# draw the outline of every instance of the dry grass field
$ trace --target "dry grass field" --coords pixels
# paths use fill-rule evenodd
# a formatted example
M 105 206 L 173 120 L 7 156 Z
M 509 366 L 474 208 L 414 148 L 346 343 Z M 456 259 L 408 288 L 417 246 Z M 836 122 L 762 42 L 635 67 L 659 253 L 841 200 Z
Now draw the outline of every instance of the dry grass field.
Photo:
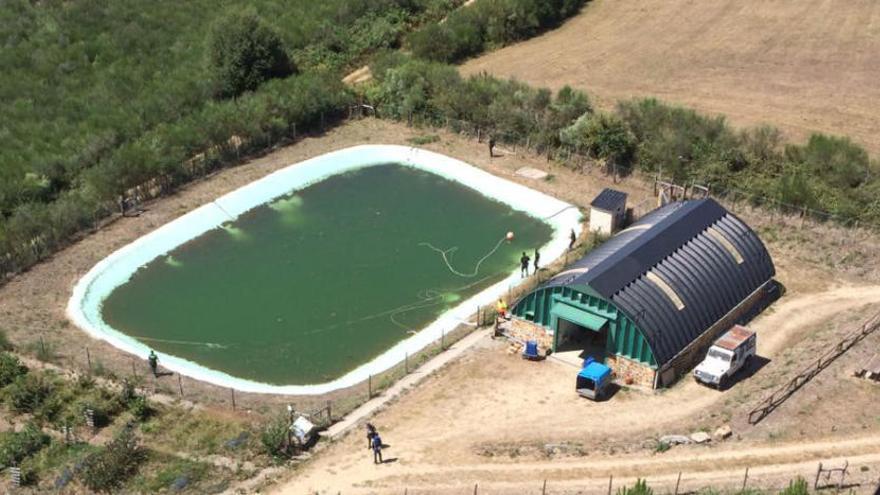
M 710 0 L 594 0 L 577 16 L 558 29 L 537 38 L 487 54 L 464 64 L 461 71 L 469 75 L 483 71 L 553 88 L 568 84 L 588 91 L 600 107 L 609 108 L 619 99 L 652 96 L 693 107 L 702 111 L 727 115 L 733 124 L 743 126 L 767 123 L 780 127 L 789 139 L 801 140 L 814 131 L 849 136 L 875 153 L 880 152 L 880 4 L 871 0 Z

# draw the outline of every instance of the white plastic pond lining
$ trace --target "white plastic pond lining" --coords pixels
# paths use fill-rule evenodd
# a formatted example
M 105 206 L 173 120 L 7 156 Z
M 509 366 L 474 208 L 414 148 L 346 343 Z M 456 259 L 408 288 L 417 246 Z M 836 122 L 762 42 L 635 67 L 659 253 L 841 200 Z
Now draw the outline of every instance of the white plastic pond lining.
M 104 340 L 120 349 L 145 359 L 151 349 L 146 345 L 109 326 L 101 317 L 102 303 L 114 289 L 126 283 L 139 268 L 185 243 L 236 218 L 248 210 L 337 174 L 374 165 L 396 163 L 420 169 L 462 184 L 549 224 L 554 230 L 553 239 L 541 248 L 544 259 L 553 260 L 565 253 L 570 229 L 580 230 L 580 212 L 569 204 L 539 192 L 490 174 L 456 159 L 422 149 L 393 145 L 361 145 L 333 152 L 291 165 L 227 194 L 172 221 L 116 251 L 93 267 L 75 286 L 67 310 L 69 319 L 93 337 Z M 441 338 L 442 334 L 451 331 L 474 314 L 478 306 L 487 307 L 521 281 L 517 268 L 508 277 L 464 301 L 412 336 L 398 343 L 371 361 L 330 382 L 306 385 L 273 385 L 238 378 L 172 355 L 159 354 L 160 364 L 169 370 L 220 386 L 247 392 L 298 395 L 320 394 L 352 386 L 386 370 Z

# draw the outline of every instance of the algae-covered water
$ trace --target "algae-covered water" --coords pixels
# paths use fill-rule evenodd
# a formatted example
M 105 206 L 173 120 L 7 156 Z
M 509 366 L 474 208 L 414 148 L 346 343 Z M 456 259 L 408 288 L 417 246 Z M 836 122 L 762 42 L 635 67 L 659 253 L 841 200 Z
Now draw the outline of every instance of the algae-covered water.
M 103 303 L 103 318 L 108 324 L 158 350 L 240 378 L 278 385 L 314 384 L 332 380 L 369 361 L 428 324 L 446 310 L 517 269 L 522 251 L 532 256 L 535 247 L 549 242 L 552 232 L 548 225 L 454 182 L 421 170 L 391 164 L 370 167 L 332 177 L 243 214 L 235 221 L 192 240 L 139 270 L 129 282 L 116 289 Z M 500 242 L 509 230 L 517 234 L 512 242 Z M 438 250 L 449 250 L 446 254 L 451 270 Z M 478 268 L 477 262 L 491 253 Z

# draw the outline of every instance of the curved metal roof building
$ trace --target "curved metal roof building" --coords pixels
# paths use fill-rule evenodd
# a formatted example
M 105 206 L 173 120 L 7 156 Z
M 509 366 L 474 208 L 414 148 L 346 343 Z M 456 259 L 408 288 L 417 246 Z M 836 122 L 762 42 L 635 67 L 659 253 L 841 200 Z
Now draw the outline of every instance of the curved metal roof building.
M 606 354 L 637 361 L 656 369 L 661 368 L 675 358 L 709 330 L 728 319 L 731 325 L 738 319 L 730 317 L 771 280 L 775 273 L 773 263 L 765 247 L 754 231 L 712 199 L 671 203 L 653 211 L 628 228 L 620 232 L 519 301 L 513 308 L 513 315 L 533 321 L 558 334 L 561 326 L 571 324 L 606 335 Z

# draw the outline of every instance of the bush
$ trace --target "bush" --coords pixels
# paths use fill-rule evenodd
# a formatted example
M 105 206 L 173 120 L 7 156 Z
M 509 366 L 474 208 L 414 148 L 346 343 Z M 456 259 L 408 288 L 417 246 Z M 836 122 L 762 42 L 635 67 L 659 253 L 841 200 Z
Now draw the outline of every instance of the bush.
M 567 144 L 594 157 L 604 159 L 610 163 L 628 166 L 633 162 L 636 144 L 634 137 L 624 122 L 619 117 L 602 113 L 594 115 L 585 115 L 577 120 L 573 125 L 562 131 L 562 141 Z
M 252 91 L 269 79 L 286 77 L 296 72 L 296 68 L 287 55 L 280 36 L 256 15 L 248 13 L 231 15 L 217 23 L 211 33 L 209 53 L 215 88 L 215 94 L 220 98 L 235 97 L 247 91 Z
M 128 410 L 137 421 L 144 421 L 152 415 L 153 411 L 148 402 L 146 397 L 141 395 L 137 395 L 128 402 Z
M 807 481 L 803 477 L 798 477 L 794 480 L 790 481 L 789 486 L 785 489 L 779 492 L 782 495 L 809 495 L 809 490 Z
M 278 417 L 265 424 L 260 435 L 261 444 L 266 454 L 272 459 L 277 462 L 289 456 L 289 452 L 286 448 L 288 439 L 288 425 L 285 417 Z
M 45 446 L 49 444 L 50 438 L 39 427 L 32 423 L 28 423 L 20 432 L 10 432 L 0 433 L 0 467 L 17 466 L 26 458 L 34 454 Z
M 646 480 L 642 479 L 637 479 L 636 483 L 631 487 L 622 487 L 617 490 L 617 495 L 653 495 L 653 491 L 647 484 Z
M 19 375 L 4 391 L 8 403 L 12 410 L 19 413 L 35 413 L 43 404 L 50 395 L 52 391 L 51 383 L 41 374 L 29 373 L 30 374 Z
M 145 456 L 130 426 L 126 426 L 105 448 L 86 457 L 79 472 L 82 482 L 90 489 L 96 492 L 110 493 L 117 490 L 137 471 Z
M 18 377 L 27 373 L 29 368 L 21 364 L 20 360 L 14 355 L 7 352 L 0 352 L 0 387 L 4 387 L 15 381 Z
M 0 351 L 9 351 L 13 350 L 13 346 L 9 340 L 4 330 L 0 329 Z
M 586 0 L 479 0 L 470 6 L 461 8 L 451 13 L 442 24 L 429 24 L 411 34 L 406 42 L 415 56 L 429 60 L 448 63 L 456 62 L 478 54 L 489 47 L 498 47 L 533 36 L 573 15 L 582 7 Z

